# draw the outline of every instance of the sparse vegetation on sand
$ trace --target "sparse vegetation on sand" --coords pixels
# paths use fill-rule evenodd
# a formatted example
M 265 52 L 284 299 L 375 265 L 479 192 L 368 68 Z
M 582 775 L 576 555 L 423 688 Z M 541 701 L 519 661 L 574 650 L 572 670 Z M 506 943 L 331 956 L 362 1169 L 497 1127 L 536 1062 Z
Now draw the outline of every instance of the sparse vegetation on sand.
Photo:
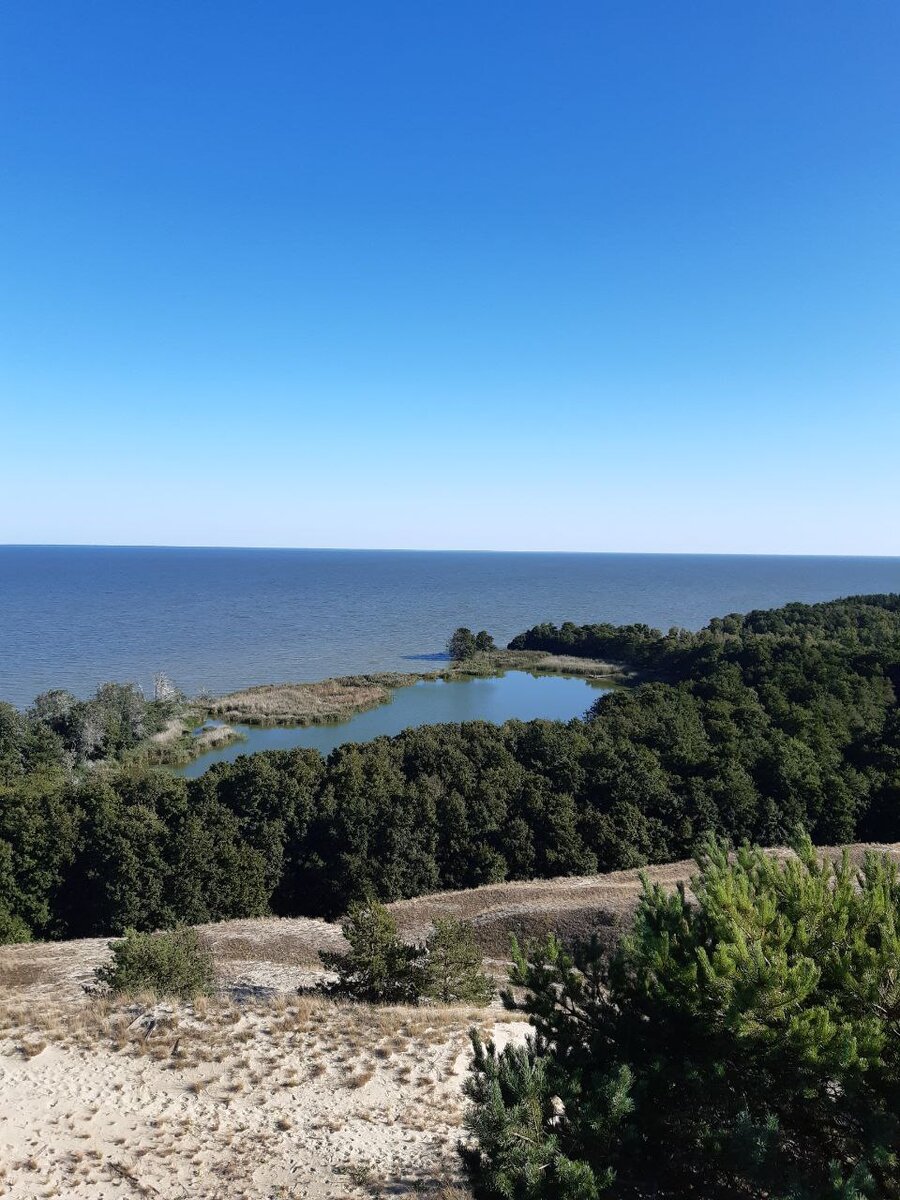
M 314 1200 L 358 1200 L 383 1195 L 465 1200 L 456 1145 L 462 1130 L 462 1086 L 470 1056 L 468 1032 L 473 1026 L 502 1043 L 526 1028 L 520 1018 L 468 1005 L 377 1005 L 327 998 L 296 987 L 318 977 L 318 949 L 342 946 L 340 927 L 320 921 L 263 919 L 203 927 L 196 934 L 212 951 L 218 981 L 214 995 L 161 1001 L 149 992 L 84 994 L 83 987 L 112 955 L 106 939 L 0 948 L 0 1065 L 5 1176 L 0 1181 L 12 1197 L 56 1195 L 105 1200 L 125 1182 L 130 1194 L 194 1200 L 269 1200 L 276 1196 Z M 410 922 L 401 912 L 402 930 L 420 940 L 418 913 Z
M 50 1195 L 96 1200 L 127 1193 L 193 1200 L 271 1200 L 275 1196 L 313 1200 L 373 1200 L 378 1194 L 468 1200 L 455 1147 L 464 1131 L 463 1085 L 472 1058 L 468 1032 L 473 1027 L 499 1050 L 523 1043 L 528 1027 L 521 1013 L 465 1005 L 389 1006 L 332 999 L 306 990 L 320 977 L 319 950 L 346 948 L 339 926 L 319 920 L 264 918 L 203 926 L 196 933 L 212 949 L 217 991 L 192 1002 L 83 993 L 97 967 L 111 958 L 107 939 L 0 947 L 0 1065 L 4 1158 L 0 1183 L 12 1199 Z M 636 870 L 602 876 L 504 883 L 390 904 L 400 937 L 409 944 L 423 943 L 436 921 L 454 915 L 472 927 L 482 952 L 507 957 L 510 933 L 537 934 L 556 927 L 570 936 L 623 928 L 639 905 L 643 887 Z M 695 872 L 691 862 L 648 868 L 648 875 L 669 896 Z M 852 847 L 851 862 L 863 863 L 866 847 Z M 505 979 L 508 963 L 492 962 L 493 973 Z M 793 857 L 787 850 L 770 855 L 779 864 Z
M 526 1026 L 467 1008 L 374 1007 L 292 994 L 219 996 L 194 1004 L 92 998 L 66 1001 L 37 1000 L 28 992 L 18 999 L 5 994 L 0 1010 L 0 1074 L 3 1082 L 0 1193 L 17 1200 L 44 1195 L 99 1200 L 121 1194 L 176 1200 L 274 1200 L 365 1200 L 380 1195 L 464 1199 L 456 1143 L 462 1131 L 462 1086 L 469 1058 L 468 1031 L 473 1025 L 504 1043 Z

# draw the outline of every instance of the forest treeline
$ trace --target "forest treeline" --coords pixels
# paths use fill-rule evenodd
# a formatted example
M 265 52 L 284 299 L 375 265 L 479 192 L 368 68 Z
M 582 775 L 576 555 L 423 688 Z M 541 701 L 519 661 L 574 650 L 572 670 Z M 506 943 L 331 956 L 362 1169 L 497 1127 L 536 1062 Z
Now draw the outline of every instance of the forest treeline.
M 544 649 L 614 660 L 643 668 L 646 682 L 601 696 L 583 720 L 426 726 L 365 744 L 341 746 L 326 759 L 314 750 L 267 752 L 216 765 L 195 781 L 126 762 L 99 768 L 77 750 L 56 707 L 44 700 L 26 714 L 0 704 L 0 940 L 109 934 L 266 913 L 336 916 L 364 894 L 387 901 L 446 888 L 464 888 L 495 881 L 606 870 L 686 857 L 709 832 L 734 842 L 784 843 L 804 828 L 817 843 L 900 839 L 900 595 L 880 595 L 724 617 L 697 633 L 632 626 L 537 626 L 510 643 L 512 648 Z M 121 724 L 110 718 L 106 738 L 126 744 L 136 736 L 134 697 L 110 692 L 105 699 L 125 707 Z

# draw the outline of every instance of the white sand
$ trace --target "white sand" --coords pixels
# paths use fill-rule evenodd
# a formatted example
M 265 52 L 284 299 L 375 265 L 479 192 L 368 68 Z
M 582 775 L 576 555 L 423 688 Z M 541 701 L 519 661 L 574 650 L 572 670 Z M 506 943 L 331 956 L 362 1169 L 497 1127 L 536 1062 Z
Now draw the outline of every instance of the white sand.
M 20 1198 L 144 1196 L 207 1198 L 336 1197 L 439 1191 L 459 1176 L 455 1145 L 461 1131 L 461 1087 L 469 1059 L 467 1029 L 474 1021 L 495 1031 L 499 1041 L 523 1036 L 525 1026 L 496 1019 L 501 1014 L 458 1010 L 379 1009 L 284 996 L 267 1006 L 214 1002 L 197 1018 L 189 1008 L 106 1009 L 106 1004 L 47 1004 L 22 1014 L 23 1027 L 0 1040 L 0 1194 Z

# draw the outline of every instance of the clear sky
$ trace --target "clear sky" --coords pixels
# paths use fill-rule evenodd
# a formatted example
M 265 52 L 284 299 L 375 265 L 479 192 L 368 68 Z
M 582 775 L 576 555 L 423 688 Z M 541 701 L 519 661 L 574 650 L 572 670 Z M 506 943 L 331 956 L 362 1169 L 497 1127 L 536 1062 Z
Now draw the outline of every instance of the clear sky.
M 0 542 L 851 553 L 900 554 L 900 4 L 895 0 L 601 0 L 554 2 L 335 0 L 4 0 L 0 19 Z

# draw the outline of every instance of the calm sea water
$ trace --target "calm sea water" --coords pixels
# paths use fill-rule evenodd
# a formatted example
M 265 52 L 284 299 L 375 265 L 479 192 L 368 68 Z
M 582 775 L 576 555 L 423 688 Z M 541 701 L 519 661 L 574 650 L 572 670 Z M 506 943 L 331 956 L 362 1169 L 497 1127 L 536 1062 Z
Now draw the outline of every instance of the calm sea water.
M 302 747 L 315 748 L 326 756 L 338 746 L 348 742 L 368 742 L 381 735 L 394 735 L 412 726 L 480 720 L 501 723 L 510 719 L 529 720 L 539 718 L 567 721 L 583 715 L 593 702 L 608 689 L 582 678 L 543 676 L 517 671 L 511 671 L 499 678 L 444 681 L 423 681 L 407 687 L 394 689 L 390 703 L 358 714 L 343 722 L 318 726 L 265 728 L 236 725 L 246 740 L 203 755 L 178 772 L 188 777 L 197 777 L 215 762 L 235 760 L 239 755 L 268 750 Z
M 501 643 L 536 621 L 644 621 L 659 627 L 699 627 L 712 616 L 795 600 L 814 601 L 860 592 L 900 590 L 900 559 L 349 551 L 43 547 L 0 547 L 0 698 L 25 706 L 40 691 L 61 686 L 85 696 L 102 680 L 134 680 L 149 688 L 154 671 L 165 670 L 184 690 L 220 692 L 260 682 L 316 679 L 334 675 L 389 669 L 427 669 L 427 658 L 440 653 L 449 631 L 459 624 L 488 628 Z

